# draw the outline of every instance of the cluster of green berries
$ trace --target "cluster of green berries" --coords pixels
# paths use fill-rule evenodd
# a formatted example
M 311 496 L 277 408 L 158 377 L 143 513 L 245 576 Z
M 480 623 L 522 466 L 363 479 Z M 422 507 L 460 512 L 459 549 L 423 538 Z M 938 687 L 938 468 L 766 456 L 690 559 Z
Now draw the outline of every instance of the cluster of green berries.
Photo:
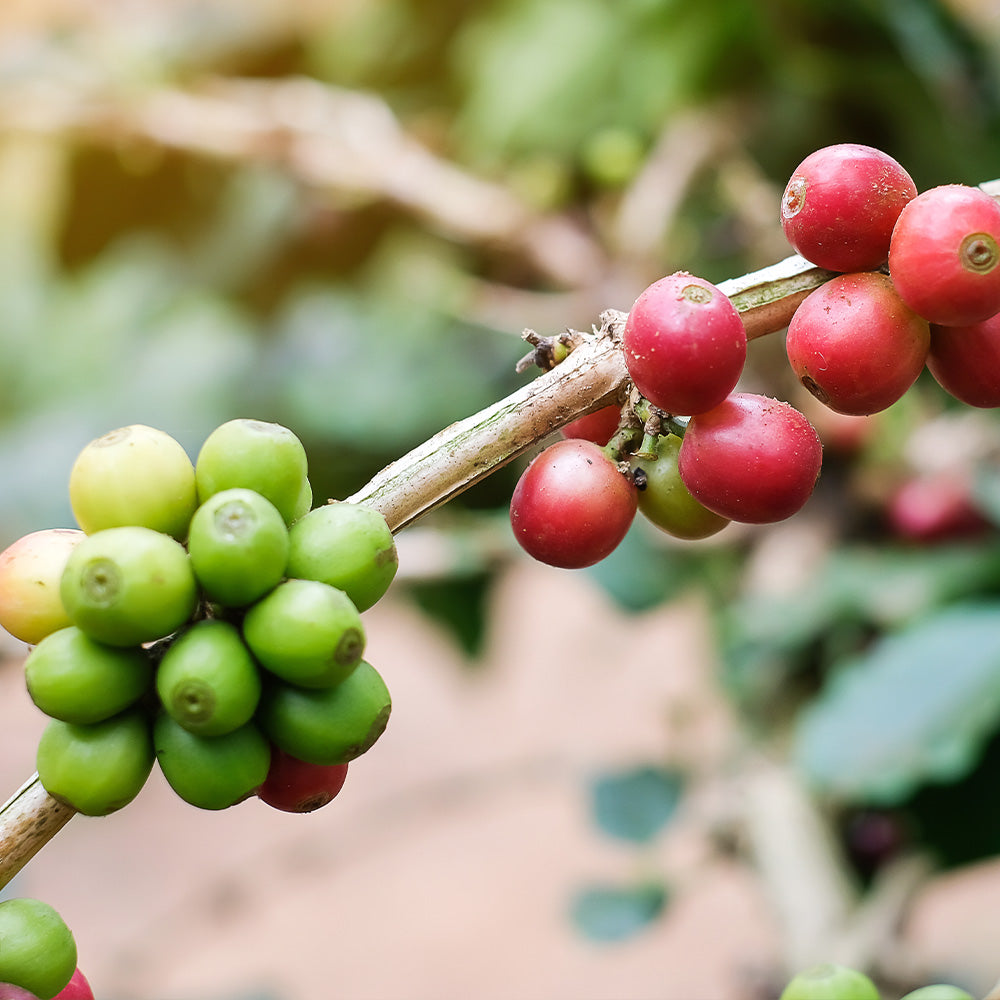
M 748 351 L 747 330 L 731 299 L 707 280 L 679 270 L 652 283 L 636 298 L 619 340 L 634 392 L 626 409 L 608 407 L 563 428 L 563 439 L 543 450 L 524 472 L 513 493 L 510 514 L 515 538 L 530 555 L 555 567 L 580 568 L 602 560 L 620 544 L 638 511 L 667 533 L 683 539 L 707 538 L 732 522 L 759 524 L 784 520 L 800 510 L 814 491 L 824 458 L 820 435 L 807 417 L 788 402 L 739 389 Z M 1000 203 L 981 189 L 953 183 L 919 192 L 906 170 L 885 152 L 859 144 L 839 144 L 815 151 L 794 170 L 781 199 L 780 223 L 791 245 L 804 260 L 832 273 L 800 302 L 789 323 L 785 342 L 789 364 L 799 381 L 825 408 L 840 414 L 869 416 L 899 401 L 925 368 L 955 399 L 974 407 L 1000 407 Z M 639 424 L 645 433 L 625 433 Z
M 798 973 L 787 983 L 778 1000 L 881 1000 L 881 993 L 871 978 L 862 972 L 839 963 L 822 963 Z M 945 983 L 936 983 L 920 987 L 907 993 L 901 1000 L 974 1000 L 971 994 L 957 986 Z
M 58 912 L 47 903 L 33 898 L 16 897 L 0 901 L 0 1000 L 94 1000 L 94 994 L 86 978 L 77 965 L 77 948 L 74 936 Z
M 79 453 L 69 476 L 69 498 L 79 528 L 42 531 L 23 537 L 0 556 L 0 625 L 33 646 L 25 661 L 26 688 L 37 707 L 51 718 L 38 741 L 38 779 L 49 794 L 87 815 L 106 815 L 128 804 L 138 794 L 156 763 L 178 796 L 200 809 L 221 810 L 254 795 L 276 808 L 303 813 L 324 804 L 341 790 L 348 763 L 369 749 L 385 729 L 392 705 L 380 673 L 365 659 L 366 635 L 361 615 L 385 593 L 398 569 L 394 539 L 382 515 L 367 506 L 338 501 L 313 508 L 305 450 L 295 433 L 277 424 L 237 418 L 211 432 L 193 463 L 179 442 L 161 430 L 135 424 L 96 438 Z

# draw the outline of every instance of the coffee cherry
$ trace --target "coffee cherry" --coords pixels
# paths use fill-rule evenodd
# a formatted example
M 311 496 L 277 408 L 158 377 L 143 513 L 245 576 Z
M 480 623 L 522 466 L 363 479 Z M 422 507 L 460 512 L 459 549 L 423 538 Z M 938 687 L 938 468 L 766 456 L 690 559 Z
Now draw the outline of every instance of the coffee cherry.
M 834 963 L 824 963 L 802 971 L 792 978 L 781 994 L 779 1000 L 879 1000 L 879 992 L 872 980 L 862 972 Z
M 53 1000 L 95 1000 L 94 993 L 86 977 L 81 970 L 77 968 L 66 987 L 57 994 Z
M 235 488 L 216 493 L 198 508 L 192 517 L 187 545 L 193 571 L 208 599 L 226 607 L 242 607 L 254 602 L 276 586 L 284 578 L 289 549 L 288 528 L 276 507 L 260 494 L 248 489 Z
M 926 190 L 908 203 L 901 213 L 893 231 L 888 260 L 891 277 L 901 297 L 912 309 L 931 323 L 952 326 L 962 326 L 980 322 L 1000 311 L 1000 204 L 980 189 L 960 184 L 949 184 Z
M 802 414 L 786 402 L 750 393 L 734 393 L 713 410 L 694 416 L 688 426 L 677 458 L 680 475 L 693 496 L 709 509 L 730 520 L 751 523 L 766 523 L 785 519 L 799 510 L 810 497 L 821 469 L 822 446 L 817 432 Z
M 678 456 L 682 440 L 675 434 L 659 437 L 656 459 L 632 458 L 633 473 L 641 470 L 644 486 L 638 493 L 638 509 L 651 523 L 674 537 L 690 540 L 703 539 L 715 534 L 728 524 L 729 520 L 707 509 L 692 496 L 680 476 L 678 468 Z
M 156 673 L 156 689 L 163 708 L 181 726 L 200 736 L 217 736 L 233 731 L 251 720 L 260 698 L 261 682 L 259 669 L 236 626 L 221 620 L 202 620 L 187 627 L 171 644 L 163 655 Z
M 817 266 L 840 272 L 875 270 L 887 261 L 893 228 L 903 207 L 917 195 L 917 189 L 911 177 L 895 159 L 880 150 L 862 144 L 844 143 L 821 148 L 808 155 L 792 173 L 782 196 L 780 218 L 785 236 L 798 254 Z
M 786 336 L 786 351 L 790 365 L 804 387 L 829 408 L 847 415 L 866 415 L 883 410 L 903 396 L 923 370 L 928 355 L 930 332 L 928 323 L 903 303 L 888 277 L 878 271 L 839 275 L 812 291 L 793 313 Z
M 111 432 L 91 442 L 80 452 L 71 469 L 69 484 L 69 496 L 74 515 L 81 528 L 88 534 L 107 528 L 129 525 L 139 525 L 166 533 L 180 540 L 186 538 L 188 523 L 197 503 L 194 467 L 183 447 L 168 433 L 137 423 Z
M 609 555 L 621 542 L 632 523 L 637 509 L 637 492 L 630 479 L 623 475 L 597 444 L 581 439 L 565 439 L 550 445 L 531 462 L 516 484 L 510 506 L 510 520 L 516 540 L 529 555 L 543 563 L 563 568 L 581 568 L 592 565 Z
M 7 983 L 0 983 L 0 1000 L 38 1000 L 37 995 L 16 985 Z
M 974 996 L 965 990 L 950 984 L 931 984 L 916 989 L 905 994 L 900 1000 L 974 1000 Z
M 348 769 L 348 763 L 328 765 L 311 764 L 293 757 L 277 747 L 273 747 L 270 767 L 265 781 L 257 790 L 257 797 L 273 808 L 286 812 L 299 813 L 311 812 L 328 804 L 339 794 L 346 780 Z
M 204 442 L 195 462 L 196 483 L 199 502 L 203 503 L 216 493 L 233 488 L 250 489 L 266 497 L 279 511 L 286 524 L 292 523 L 302 512 L 307 480 L 307 456 L 301 441 L 292 431 L 276 423 L 241 418 L 229 421 L 216 428 Z
M 734 388 L 742 372 L 747 352 L 747 338 L 742 319 L 730 300 L 708 281 L 684 272 L 678 272 L 653 283 L 640 294 L 629 312 L 622 335 L 622 345 L 628 372 L 639 392 L 655 406 L 669 413 L 687 415 L 705 411 L 720 403 Z
M 37 995 L 16 985 L 7 983 L 0 983 L 0 1000 L 38 1000 Z
M 608 443 L 617 430 L 621 417 L 621 407 L 614 405 L 610 405 L 578 418 L 565 425 L 561 429 L 562 437 L 572 439 L 579 438 L 591 441 L 603 447 Z
M 43 732 L 37 747 L 36 766 L 41 784 L 51 796 L 90 816 L 107 815 L 125 806 L 138 795 L 150 773 L 153 762 L 153 751 L 148 720 L 141 709 L 132 708 L 95 724 L 83 725 L 52 719 Z
M 967 405 L 982 408 L 1000 407 L 1000 312 L 980 322 L 961 326 L 931 326 L 931 341 L 926 366 L 933 377 L 949 394 Z
M 106 529 L 86 538 L 75 547 L 68 560 L 60 583 L 60 596 L 71 621 L 93 638 L 110 645 L 131 646 L 159 639 L 171 634 L 192 617 L 199 598 L 197 583 L 185 548 L 170 536 L 145 527 L 129 526 Z
M 155 718 L 153 733 L 156 759 L 167 782 L 176 794 L 187 803 L 206 810 L 219 810 L 228 808 L 252 796 L 266 777 L 270 760 L 270 745 L 255 724 L 250 722 L 226 734 L 215 736 L 199 736 L 190 732 L 164 712 Z
M 276 679 L 265 687 L 257 717 L 259 725 L 275 745 L 294 757 L 311 764 L 330 765 L 347 763 L 369 750 L 385 730 L 391 711 L 391 697 L 383 679 L 370 663 L 364 661 L 341 683 L 331 687 L 309 690 Z
M 21 537 L 0 554 L 0 625 L 16 638 L 28 644 L 36 644 L 48 635 L 72 623 L 63 606 L 59 591 L 61 578 L 70 554 L 85 535 L 78 529 L 55 528 L 36 531 Z
M 904 482 L 890 495 L 886 508 L 886 515 L 890 526 L 901 537 L 911 541 L 925 544 L 981 536 L 992 530 L 992 524 L 972 498 L 972 487 L 968 477 L 951 470 L 914 476 Z
M 291 519 L 289 523 L 294 523 L 311 510 L 313 501 L 313 490 L 310 482 L 307 477 L 302 483 L 299 495 L 294 507 Z
M 296 522 L 289 530 L 289 553 L 286 573 L 290 577 L 320 581 L 345 592 L 359 611 L 365 611 L 375 604 L 387 591 L 398 569 L 398 556 L 393 536 L 383 515 L 367 505 L 344 502 L 333 502 L 315 508 Z
M 0 981 L 18 986 L 41 1000 L 52 1000 L 69 982 L 76 968 L 77 947 L 72 933 L 58 912 L 50 905 L 40 900 L 26 897 L 15 897 L 0 901 Z
M 135 703 L 152 685 L 153 664 L 143 649 L 110 646 L 96 641 L 73 625 L 46 636 L 29 654 L 24 665 L 27 690 L 34 704 L 48 716 L 72 723 L 89 724 L 109 718 Z
M 247 610 L 243 623 L 244 639 L 255 657 L 268 671 L 292 683 L 306 687 L 326 687 L 340 683 L 356 669 L 364 652 L 366 637 L 359 612 L 344 592 L 321 582 L 312 580 L 288 579 Z

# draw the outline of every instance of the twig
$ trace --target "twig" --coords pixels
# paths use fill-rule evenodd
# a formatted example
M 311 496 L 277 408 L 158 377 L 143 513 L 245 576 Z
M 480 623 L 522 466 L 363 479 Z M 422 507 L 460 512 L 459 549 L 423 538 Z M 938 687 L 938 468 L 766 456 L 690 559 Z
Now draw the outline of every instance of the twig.
M 539 213 L 503 185 L 480 178 L 434 153 L 408 134 L 386 103 L 374 94 L 335 88 L 310 79 L 248 80 L 207 79 L 197 90 L 163 88 L 129 99 L 101 91 L 87 93 L 56 86 L 8 88 L 0 99 L 0 129 L 76 137 L 117 148 L 131 141 L 227 161 L 272 163 L 304 186 L 350 198 L 385 200 L 418 217 L 431 228 L 465 244 L 502 246 L 516 253 L 548 281 L 570 289 L 598 282 L 610 266 L 604 250 L 584 228 L 565 215 Z
M 516 458 L 563 425 L 614 400 L 624 400 L 630 385 L 617 340 L 627 315 L 619 310 L 608 310 L 602 315 L 599 329 L 583 337 L 582 343 L 562 362 L 506 398 L 472 416 L 449 426 L 383 470 L 348 500 L 371 505 L 385 516 L 394 532 L 450 500 Z M 742 315 L 750 340 L 785 328 L 802 298 L 833 275 L 792 255 L 772 266 L 720 283 L 719 288 L 730 297 Z M 46 794 L 35 775 L 0 810 L 0 889 L 66 824 L 73 811 Z

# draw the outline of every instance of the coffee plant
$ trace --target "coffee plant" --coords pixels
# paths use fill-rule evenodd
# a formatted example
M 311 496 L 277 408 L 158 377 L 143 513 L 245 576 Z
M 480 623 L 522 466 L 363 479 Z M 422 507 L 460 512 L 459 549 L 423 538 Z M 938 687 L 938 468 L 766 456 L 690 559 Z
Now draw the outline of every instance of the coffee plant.
M 0 553 L 0 625 L 30 648 L 23 667 L 27 692 L 49 721 L 38 743 L 36 774 L 0 810 L 0 881 L 7 882 L 77 813 L 103 817 L 133 803 L 156 766 L 179 798 L 200 810 L 221 811 L 253 797 L 278 810 L 305 814 L 330 804 L 347 782 L 349 763 L 373 749 L 390 721 L 392 698 L 380 673 L 366 658 L 365 612 L 387 592 L 398 570 L 395 533 L 509 463 L 536 450 L 509 497 L 512 537 L 530 557 L 557 568 L 582 570 L 608 560 L 623 545 L 637 516 L 676 539 L 696 543 L 737 526 L 767 525 L 793 517 L 810 502 L 827 458 L 817 423 L 843 416 L 868 419 L 899 403 L 926 370 L 960 407 L 991 408 L 1000 400 L 1000 218 L 994 187 L 951 184 L 919 192 L 901 165 L 875 148 L 847 143 L 816 150 L 792 174 L 776 212 L 796 254 L 767 269 L 716 285 L 682 270 L 656 279 L 625 312 L 607 310 L 593 330 L 545 338 L 526 330 L 531 349 L 521 366 L 545 369 L 515 394 L 449 427 L 386 467 L 353 496 L 314 504 L 307 451 L 291 428 L 250 417 L 228 420 L 209 434 L 193 460 L 168 432 L 138 423 L 111 430 L 81 449 L 69 472 L 69 501 L 78 527 L 32 531 Z M 0 902 L 0 998 L 92 998 L 71 931 L 48 903 L 19 896 Z M 901 490 L 888 508 L 902 535 L 922 541 L 991 529 L 968 489 L 949 478 L 932 521 L 918 522 Z M 604 784 L 603 797 L 647 802 L 618 832 L 641 843 L 668 821 L 682 793 L 681 781 L 651 771 Z M 878 1000 L 883 993 L 865 971 L 831 961 L 798 971 L 783 986 L 780 1000 Z M 787 364 L 803 392 L 798 403 L 741 387 L 750 341 L 786 329 Z M 624 919 L 650 919 L 666 902 L 653 884 L 617 901 Z M 803 759 L 818 753 L 834 721 L 819 714 L 801 730 Z M 905 1000 L 969 1000 L 961 987 L 936 982 L 910 990 Z M 983 654 L 992 668 L 1000 651 L 993 617 L 978 622 L 970 610 L 965 625 L 981 629 Z M 867 826 L 854 847 L 873 861 L 896 845 Z M 869 658 L 868 669 L 890 671 L 906 658 L 906 640 L 897 651 L 888 643 Z M 586 923 L 608 899 L 581 899 L 577 917 Z M 877 779 L 885 790 L 906 779 L 887 770 Z M 927 770 L 946 768 L 928 747 Z M 850 699 L 851 675 L 844 675 L 840 694 Z

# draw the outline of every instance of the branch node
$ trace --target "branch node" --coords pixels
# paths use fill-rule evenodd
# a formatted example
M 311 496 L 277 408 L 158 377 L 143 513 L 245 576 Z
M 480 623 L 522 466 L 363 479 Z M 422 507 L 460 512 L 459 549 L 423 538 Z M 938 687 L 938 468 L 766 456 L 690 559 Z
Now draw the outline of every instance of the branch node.
M 568 329 L 559 335 L 546 337 L 540 335 L 532 329 L 525 329 L 522 333 L 522 338 L 534 348 L 521 358 L 515 366 L 516 373 L 520 374 L 536 366 L 544 371 L 549 371 L 566 358 L 577 347 L 583 342 L 584 337 L 582 333 Z

